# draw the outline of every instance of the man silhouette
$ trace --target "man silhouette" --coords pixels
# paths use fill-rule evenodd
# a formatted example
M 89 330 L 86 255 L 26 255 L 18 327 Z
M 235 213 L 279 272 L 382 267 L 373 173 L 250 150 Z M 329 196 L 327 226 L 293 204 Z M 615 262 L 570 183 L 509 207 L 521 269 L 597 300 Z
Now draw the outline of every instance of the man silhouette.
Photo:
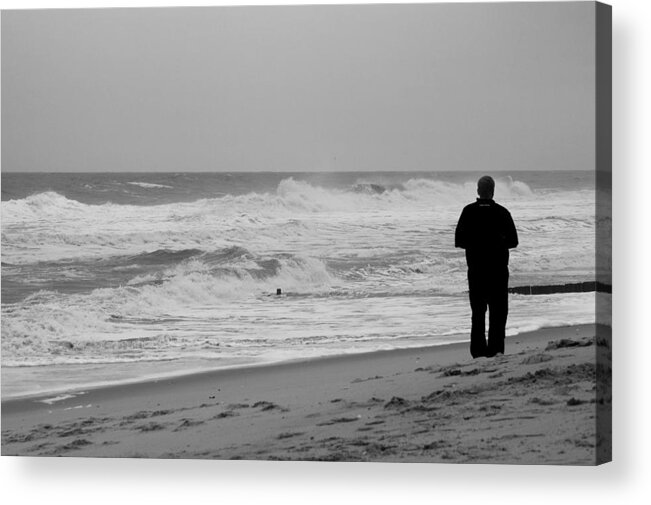
M 457 224 L 455 235 L 455 247 L 465 249 L 468 272 L 469 296 L 472 313 L 472 322 L 470 352 L 473 358 L 485 356 L 492 357 L 499 353 L 504 353 L 505 329 L 508 311 L 508 271 L 509 249 L 517 247 L 518 239 L 514 223 L 509 211 L 493 200 L 495 183 L 491 176 L 482 176 L 477 183 L 478 199 L 464 208 Z M 488 343 L 485 334 L 485 314 L 488 307 L 489 313 L 489 322 Z

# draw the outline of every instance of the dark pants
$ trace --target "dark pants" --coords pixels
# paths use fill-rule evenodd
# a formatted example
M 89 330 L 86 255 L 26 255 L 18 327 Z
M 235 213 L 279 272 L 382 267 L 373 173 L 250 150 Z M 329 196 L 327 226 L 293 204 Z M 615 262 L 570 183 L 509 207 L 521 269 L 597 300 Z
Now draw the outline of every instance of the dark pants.
M 504 353 L 505 329 L 508 311 L 508 282 L 509 272 L 507 266 L 499 266 L 494 268 L 472 268 L 468 270 L 469 294 L 472 316 L 471 342 L 470 351 L 473 358 L 484 356 L 493 356 L 498 353 Z M 486 341 L 485 328 L 485 315 L 488 307 L 489 313 L 489 322 L 488 341 Z

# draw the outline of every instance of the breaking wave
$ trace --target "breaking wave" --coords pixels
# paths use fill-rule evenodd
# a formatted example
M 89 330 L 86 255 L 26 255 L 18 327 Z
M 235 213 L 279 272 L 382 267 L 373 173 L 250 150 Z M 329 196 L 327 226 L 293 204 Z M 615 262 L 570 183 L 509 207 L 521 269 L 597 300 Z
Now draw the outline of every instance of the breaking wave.
M 65 295 L 55 291 L 40 291 L 29 296 L 19 304 L 3 306 L 2 329 L 2 350 L 9 363 L 18 363 L 23 359 L 30 360 L 39 355 L 48 355 L 54 350 L 61 350 L 62 342 L 82 342 L 111 340 L 111 335 L 120 335 L 120 340 L 132 333 L 139 338 L 145 333 L 155 330 L 166 336 L 165 328 L 170 321 L 181 321 L 186 318 L 192 319 L 193 311 L 201 312 L 202 307 L 217 308 L 238 299 L 248 301 L 275 294 L 276 288 L 281 286 L 287 292 L 309 294 L 327 290 L 335 283 L 325 264 L 315 259 L 288 256 L 229 263 L 229 258 L 241 257 L 249 255 L 244 249 L 235 248 L 210 254 L 193 251 L 182 251 L 177 255 L 166 251 L 140 256 L 136 261 L 151 259 L 189 257 L 173 267 L 147 274 L 137 275 L 126 284 L 118 287 L 95 289 L 89 293 Z
M 274 192 L 222 196 L 194 201 L 145 206 L 108 203 L 100 204 L 85 204 L 51 191 L 37 194 L 22 199 L 2 201 L 2 237 L 4 262 L 21 264 L 67 258 L 100 257 L 111 255 L 139 254 L 158 249 L 184 249 L 229 247 L 234 244 L 259 243 L 259 250 L 274 249 L 288 241 L 309 238 L 323 232 L 326 220 L 329 231 L 347 219 L 349 224 L 374 216 L 390 218 L 408 213 L 449 213 L 451 219 L 462 205 L 473 198 L 474 184 L 455 184 L 425 179 L 411 179 L 402 184 L 392 186 L 360 181 L 346 189 L 325 188 L 289 177 L 281 181 Z M 498 181 L 499 192 L 505 200 L 513 202 L 535 198 L 526 184 L 508 179 Z
M 446 204 L 464 204 L 475 195 L 475 183 L 457 184 L 421 178 L 408 180 L 403 184 L 387 186 L 378 183 L 360 182 L 347 189 L 326 188 L 290 177 L 281 181 L 274 193 L 250 193 L 242 195 L 228 195 L 188 202 L 165 204 L 147 207 L 106 203 L 100 205 L 84 204 L 52 191 L 40 193 L 21 199 L 2 202 L 3 221 L 7 224 L 37 220 L 52 217 L 60 220 L 89 213 L 96 216 L 109 210 L 120 212 L 121 207 L 124 211 L 135 212 L 138 208 L 144 214 L 158 211 L 177 212 L 181 215 L 199 211 L 219 210 L 227 207 L 236 207 L 239 213 L 247 209 L 254 213 L 266 209 L 286 209 L 316 212 L 342 209 L 351 210 L 365 210 L 383 207 L 388 209 L 393 205 L 425 204 L 431 206 Z M 504 201 L 533 197 L 533 193 L 526 183 L 505 178 L 497 181 L 496 191 Z M 138 186 L 166 188 L 171 186 L 150 183 L 130 182 Z

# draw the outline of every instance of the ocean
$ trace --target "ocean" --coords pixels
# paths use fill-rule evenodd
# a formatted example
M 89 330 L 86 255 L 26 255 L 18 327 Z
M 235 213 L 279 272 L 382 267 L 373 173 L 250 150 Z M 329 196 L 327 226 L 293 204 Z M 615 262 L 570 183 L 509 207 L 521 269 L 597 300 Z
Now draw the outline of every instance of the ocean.
M 2 231 L 2 398 L 168 376 L 188 372 L 338 354 L 468 341 L 470 320 L 464 251 L 454 248 L 454 229 L 463 206 L 475 200 L 478 173 L 418 172 L 355 173 L 106 173 L 30 174 L 2 173 L 1 227 Z M 560 284 L 595 280 L 595 178 L 593 172 L 524 171 L 492 174 L 496 180 L 495 200 L 510 209 L 519 234 L 520 246 L 511 252 L 510 286 Z M 511 294 L 507 336 L 536 328 L 595 322 L 595 293 L 564 293 L 532 296 Z

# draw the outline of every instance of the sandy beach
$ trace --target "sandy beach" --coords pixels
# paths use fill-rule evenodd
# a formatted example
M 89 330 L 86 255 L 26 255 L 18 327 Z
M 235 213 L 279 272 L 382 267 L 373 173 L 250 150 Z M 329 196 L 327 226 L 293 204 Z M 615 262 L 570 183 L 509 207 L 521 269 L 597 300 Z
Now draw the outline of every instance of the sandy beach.
M 385 351 L 203 373 L 167 379 L 56 395 L 9 400 L 2 403 L 2 455 L 45 456 L 296 460 L 341 461 L 432 462 L 589 465 L 610 459 L 610 440 L 597 438 L 597 424 L 605 428 L 610 422 L 610 339 L 595 335 L 594 324 L 533 331 L 507 339 L 507 355 L 471 360 L 465 343 L 414 349 Z

